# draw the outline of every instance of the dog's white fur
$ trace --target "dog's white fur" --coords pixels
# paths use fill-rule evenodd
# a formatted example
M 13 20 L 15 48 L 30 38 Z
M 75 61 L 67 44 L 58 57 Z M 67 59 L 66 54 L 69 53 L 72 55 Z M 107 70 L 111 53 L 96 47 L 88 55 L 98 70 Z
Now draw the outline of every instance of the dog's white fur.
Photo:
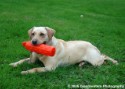
M 26 61 L 33 63 L 38 59 L 43 63 L 45 67 L 35 68 L 25 71 L 20 72 L 23 74 L 25 74 L 39 72 L 51 71 L 52 70 L 56 69 L 56 67 L 60 66 L 73 64 L 78 63 L 80 63 L 79 67 L 80 66 L 82 66 L 84 64 L 83 61 L 86 61 L 90 63 L 94 66 L 99 66 L 103 64 L 104 62 L 104 60 L 109 60 L 113 62 L 115 64 L 117 64 L 117 61 L 107 56 L 101 54 L 99 50 L 94 46 L 90 43 L 85 41 L 67 41 L 67 42 L 63 40 L 59 39 L 58 39 L 53 36 L 55 32 L 56 31 L 52 29 L 47 27 L 34 27 L 28 31 L 29 35 L 31 39 L 31 41 L 36 40 L 37 40 L 37 44 L 42 44 L 40 43 L 46 42 L 46 44 L 53 46 L 56 48 L 56 54 L 52 57 L 42 55 L 32 52 L 30 58 L 20 60 L 20 61 L 13 63 L 9 64 L 14 67 L 15 67 L 20 64 L 21 64 Z M 41 32 L 42 34 L 40 37 Z

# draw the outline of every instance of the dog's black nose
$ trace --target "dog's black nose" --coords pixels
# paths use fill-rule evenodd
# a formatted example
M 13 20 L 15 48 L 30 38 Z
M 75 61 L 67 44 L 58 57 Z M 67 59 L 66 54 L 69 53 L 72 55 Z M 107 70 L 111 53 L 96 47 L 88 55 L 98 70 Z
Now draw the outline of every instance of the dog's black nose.
M 35 40 L 31 42 L 33 43 L 31 44 L 36 45 L 37 43 L 37 41 Z

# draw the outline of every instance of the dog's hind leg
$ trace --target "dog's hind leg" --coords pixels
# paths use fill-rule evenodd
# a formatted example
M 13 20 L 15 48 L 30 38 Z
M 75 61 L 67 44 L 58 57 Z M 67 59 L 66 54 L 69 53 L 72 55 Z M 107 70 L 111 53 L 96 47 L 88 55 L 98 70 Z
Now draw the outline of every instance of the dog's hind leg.
M 81 62 L 80 62 L 78 66 L 80 67 L 84 67 L 82 66 L 86 63 L 83 61 Z

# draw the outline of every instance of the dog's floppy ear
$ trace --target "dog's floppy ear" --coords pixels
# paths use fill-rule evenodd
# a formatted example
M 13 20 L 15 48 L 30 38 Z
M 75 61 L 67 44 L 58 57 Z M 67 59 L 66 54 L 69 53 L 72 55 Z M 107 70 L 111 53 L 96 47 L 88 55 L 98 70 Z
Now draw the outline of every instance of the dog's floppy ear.
M 34 27 L 28 30 L 28 34 L 31 40 L 31 35 Z
M 51 28 L 47 27 L 45 27 L 46 30 L 48 34 L 49 39 L 51 40 L 54 34 L 55 34 L 55 30 Z

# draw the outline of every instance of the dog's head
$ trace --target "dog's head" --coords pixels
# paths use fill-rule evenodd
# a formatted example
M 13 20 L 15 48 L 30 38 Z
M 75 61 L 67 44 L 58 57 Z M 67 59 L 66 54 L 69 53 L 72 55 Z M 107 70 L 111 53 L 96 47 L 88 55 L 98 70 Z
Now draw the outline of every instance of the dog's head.
M 46 44 L 50 42 L 55 32 L 56 31 L 51 28 L 47 27 L 34 27 L 32 28 L 28 31 L 28 32 L 31 42 L 33 45 L 42 44 Z

